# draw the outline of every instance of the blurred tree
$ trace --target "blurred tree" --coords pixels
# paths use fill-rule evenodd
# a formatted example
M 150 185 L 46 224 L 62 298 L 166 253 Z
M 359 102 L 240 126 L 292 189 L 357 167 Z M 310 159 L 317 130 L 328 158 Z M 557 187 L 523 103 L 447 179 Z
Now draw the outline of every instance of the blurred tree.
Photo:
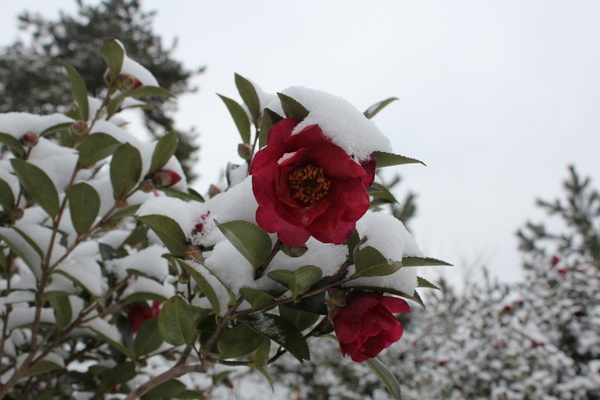
M 102 78 L 106 66 L 99 51 L 105 38 L 110 37 L 119 39 L 128 51 L 128 55 L 148 69 L 157 79 L 161 86 L 178 95 L 195 91 L 190 85 L 189 80 L 195 74 L 202 72 L 203 68 L 193 71 L 185 69 L 181 63 L 171 58 L 175 43 L 168 49 L 164 48 L 160 37 L 152 33 L 152 20 L 154 12 L 142 12 L 139 0 L 106 0 L 95 6 L 85 5 L 82 0 L 77 0 L 79 10 L 76 16 L 61 14 L 58 21 L 48 21 L 38 14 L 25 13 L 19 17 L 21 29 L 31 33 L 31 44 L 19 42 L 0 50 L 0 95 L 3 100 L 0 104 L 0 112 L 16 111 L 46 114 L 65 110 L 56 108 L 58 104 L 66 105 L 72 102 L 71 87 L 63 68 L 57 59 L 63 59 L 80 73 L 93 97 L 99 94 L 105 85 Z M 162 98 L 151 98 L 148 102 L 153 106 L 154 110 L 144 110 L 144 120 L 149 133 L 156 138 L 176 128 L 172 115 L 176 108 L 176 101 Z M 199 148 L 194 142 L 195 132 L 178 131 L 180 140 L 176 155 L 182 164 L 188 179 L 194 177 L 190 168 L 197 159 L 194 154 Z

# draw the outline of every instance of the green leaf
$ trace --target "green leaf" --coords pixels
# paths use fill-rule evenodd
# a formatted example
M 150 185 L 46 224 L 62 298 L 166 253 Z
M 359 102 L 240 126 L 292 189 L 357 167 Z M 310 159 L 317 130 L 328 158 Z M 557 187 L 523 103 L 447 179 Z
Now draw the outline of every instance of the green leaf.
M 122 209 L 121 209 L 110 215 L 110 219 L 113 220 L 119 220 L 128 217 L 133 216 L 141 206 L 143 204 L 135 204 Z
M 271 344 L 271 340 L 267 338 L 263 337 L 263 341 L 262 343 L 255 352 L 253 356 L 253 366 L 259 365 L 261 366 L 266 364 L 269 359 Z
M 129 304 L 138 302 L 151 301 L 164 301 L 168 298 L 160 294 L 149 292 L 145 292 L 139 291 L 141 292 L 136 292 L 129 295 L 123 300 L 123 304 Z M 127 270 L 134 275 L 143 275 L 139 273 L 135 274 L 133 270 Z
M 158 171 L 166 164 L 176 151 L 179 141 L 177 132 L 173 131 L 170 131 L 159 139 L 154 150 L 152 157 L 150 169 L 148 174 L 153 174 Z
M 41 208 L 53 218 L 59 213 L 59 202 L 58 193 L 53 183 L 43 170 L 34 165 L 22 160 L 16 159 L 11 159 L 10 162 L 20 182 L 31 197 L 34 200 L 40 205 Z
M 362 362 L 370 369 L 371 369 L 380 380 L 386 387 L 395 400 L 401 400 L 401 390 L 400 385 L 398 381 L 395 376 L 391 373 L 387 367 L 376 358 L 372 358 Z
M 72 67 L 63 60 L 59 60 L 63 65 L 69 77 L 73 90 L 74 97 L 77 104 L 80 118 L 83 121 L 88 121 L 89 115 L 88 92 L 84 81 L 80 74 Z
M 0 267 L 6 271 L 6 270 L 8 266 L 8 260 L 5 254 L 4 253 L 4 246 L 0 246 Z
M 352 288 L 358 290 L 371 291 L 375 291 L 387 293 L 392 294 L 412 301 L 422 306 L 424 310 L 426 307 L 419 295 L 416 291 L 411 295 L 396 289 L 385 287 L 364 285 L 356 286 L 353 285 Z
M 114 340 L 100 331 L 91 326 L 84 326 L 87 328 L 92 330 L 98 336 L 100 340 L 106 342 L 110 344 L 124 355 L 130 358 L 135 358 L 135 355 L 132 350 L 131 350 L 119 342 L 114 341 Z
M 94 223 L 100 208 L 100 198 L 97 192 L 93 187 L 86 183 L 81 182 L 74 185 L 69 189 L 68 194 L 69 206 L 72 222 L 76 232 L 80 235 L 87 233 Z
M 144 223 L 155 232 L 172 255 L 179 257 L 183 257 L 183 247 L 187 244 L 187 239 L 180 226 L 176 221 L 168 217 L 161 215 L 146 215 L 144 216 L 136 216 L 136 218 Z
M 205 201 L 202 196 L 201 196 L 191 188 L 188 188 L 188 192 L 184 192 L 180 191 L 170 188 L 159 188 L 159 190 L 171 197 L 179 198 L 179 199 L 187 201 L 195 201 L 203 203 Z
M 134 378 L 137 374 L 134 362 L 125 362 L 119 364 L 115 367 L 106 369 L 103 373 L 100 374 L 101 383 L 100 384 L 100 390 L 97 392 L 103 392 L 107 391 L 116 385 L 124 383 Z
M 367 189 L 368 194 L 374 198 L 374 201 L 379 200 L 380 203 L 383 199 L 383 203 L 399 203 L 394 196 L 389 190 L 388 188 L 378 183 L 373 182 L 370 188 Z
M 255 310 L 264 306 L 272 302 L 276 301 L 275 297 L 263 291 L 251 288 L 245 287 L 239 290 L 240 293 L 245 300 L 252 305 L 252 310 Z
M 158 328 L 163 338 L 166 342 L 176 346 L 184 344 L 191 345 L 194 335 L 194 317 L 190 306 L 180 295 L 175 295 L 169 299 L 164 303 L 158 318 Z
M 15 226 L 10 227 L 17 232 L 29 245 L 36 252 L 42 261 L 44 258 L 44 251 L 42 251 L 36 242 L 27 235 L 21 230 Z
M 260 130 L 259 139 L 259 149 L 267 145 L 267 137 L 268 133 L 272 126 L 283 119 L 280 115 L 269 109 L 265 107 L 263 114 Z
M 91 166 L 97 162 L 113 154 L 117 148 L 121 145 L 121 143 L 108 134 L 97 132 L 84 137 L 78 149 L 79 153 L 78 168 L 86 168 Z
M 120 199 L 126 196 L 130 191 L 136 187 L 140 177 L 142 169 L 142 160 L 139 150 L 128 143 L 124 143 L 117 148 L 114 153 L 110 165 L 110 176 L 113 189 L 114 199 Z
M 417 287 L 431 288 L 432 289 L 441 290 L 439 287 L 429 281 L 424 278 L 417 276 Z
M 146 355 L 158 349 L 163 342 L 163 339 L 158 330 L 158 318 L 150 318 L 142 323 L 136 335 L 134 342 L 134 350 L 137 357 Z
M 263 343 L 264 337 L 243 323 L 233 328 L 224 330 L 217 343 L 217 346 L 221 355 L 220 360 L 240 357 L 251 353 L 257 349 Z
M 292 293 L 292 299 L 295 300 L 300 295 L 304 293 L 314 284 L 322 278 L 322 269 L 312 265 L 306 265 L 293 272 L 282 270 L 277 270 L 269 272 L 267 276 L 271 279 L 287 287 Z
M 345 244 L 348 246 L 348 261 L 349 265 L 353 264 L 355 263 L 354 258 L 355 251 L 360 241 L 360 237 L 359 236 L 358 231 L 355 230 L 352 235 Z
M 380 252 L 371 246 L 366 246 L 357 253 L 355 259 L 356 272 L 349 279 L 354 279 L 359 277 L 376 276 L 382 276 L 389 275 L 397 271 L 403 266 L 401 262 L 394 262 L 390 264 Z
M 68 295 L 61 295 L 59 296 L 54 296 L 49 299 L 50 306 L 54 309 L 56 319 L 60 327 L 64 329 L 66 327 L 71 323 L 72 317 L 72 310 Z
M 11 135 L 4 133 L 0 132 L 0 142 L 9 148 L 14 152 L 17 157 L 22 158 L 25 156 L 25 150 L 23 146 L 20 141 Z
M 250 81 L 236 73 L 235 76 L 235 83 L 239 93 L 253 118 L 256 121 L 259 117 L 261 112 L 260 107 L 260 100 L 256 91 L 253 85 Z
M 65 368 L 64 367 L 60 365 L 46 359 L 37 364 L 34 368 L 33 368 L 27 372 L 26 376 L 33 376 L 58 370 L 62 370 Z
M 444 261 L 433 258 L 425 257 L 414 257 L 410 256 L 408 257 L 403 257 L 401 262 L 403 266 L 409 267 L 420 266 L 454 266 Z
M 107 106 L 107 112 L 109 116 L 114 115 L 117 110 L 122 103 L 124 99 L 131 97 L 134 98 L 146 97 L 150 96 L 157 97 L 168 97 L 175 98 L 176 96 L 164 88 L 152 86 L 143 86 L 135 90 L 125 92 L 111 99 Z M 145 108 L 154 108 L 147 104 L 135 105 L 137 106 L 125 107 L 128 108 L 138 107 Z
M 37 259 L 31 259 L 26 256 L 26 253 L 21 250 L 18 246 L 3 235 L 0 234 L 0 239 L 3 240 L 14 253 L 23 260 L 32 271 L 39 271 L 39 263 L 36 263 Z
M 259 371 L 267 380 L 270 385 L 273 392 L 274 392 L 274 383 L 273 379 L 268 372 L 266 368 L 262 365 L 250 364 Z
M 281 102 L 282 108 L 287 118 L 292 118 L 298 121 L 302 121 L 308 116 L 309 112 L 304 106 L 294 99 L 282 93 L 276 93 Z
M 110 38 L 105 40 L 103 46 L 102 51 L 102 55 L 109 69 L 110 74 L 109 77 L 109 83 L 112 83 L 120 74 L 122 67 L 125 54 L 125 51 L 117 41 L 116 39 Z
M 222 95 L 218 94 L 228 109 L 233 119 L 240 134 L 243 143 L 249 144 L 251 139 L 251 130 L 250 121 L 246 113 L 240 104 L 233 100 Z
M 369 119 L 373 118 L 375 115 L 393 101 L 397 100 L 399 99 L 395 97 L 391 97 L 387 99 L 374 104 L 367 109 L 364 113 L 365 117 Z
M 284 306 L 279 306 L 279 315 L 291 322 L 297 327 L 299 331 L 303 331 L 308 328 L 314 325 L 320 317 L 320 315 L 299 310 Z
M 179 265 L 186 271 L 187 271 L 194 280 L 202 292 L 207 298 L 213 308 L 215 315 L 220 315 L 220 305 L 218 297 L 214 289 L 205 277 L 191 266 L 182 260 L 176 259 Z
M 379 151 L 376 151 L 371 154 L 376 160 L 376 167 L 380 168 L 397 165 L 416 163 L 419 163 L 425 166 L 426 164 L 419 160 L 403 156 L 396 154 Z
M 44 131 L 39 134 L 39 137 L 43 137 L 52 134 L 52 133 L 64 131 L 72 126 L 73 122 L 64 122 L 66 123 L 61 123 L 50 127 L 45 129 Z
M 146 393 L 143 398 L 146 400 L 175 399 L 175 398 L 180 399 L 179 395 L 186 390 L 186 386 L 180 381 L 176 379 L 171 379 L 155 387 L 151 390 Z
M 305 339 L 300 331 L 290 322 L 283 317 L 267 313 L 255 313 L 239 318 L 242 322 L 257 332 L 277 343 L 287 350 L 301 362 L 310 359 L 310 352 Z
M 222 224 L 218 224 L 218 228 L 233 245 L 250 263 L 255 271 L 263 264 L 271 252 L 272 248 L 272 242 L 270 236 L 260 228 L 246 221 L 232 221 Z

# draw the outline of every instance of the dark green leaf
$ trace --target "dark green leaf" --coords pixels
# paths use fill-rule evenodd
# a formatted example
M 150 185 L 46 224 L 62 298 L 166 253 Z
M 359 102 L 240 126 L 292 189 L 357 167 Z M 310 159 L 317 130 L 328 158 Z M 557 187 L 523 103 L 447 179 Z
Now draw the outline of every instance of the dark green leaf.
M 134 349 L 136 356 L 141 356 L 146 355 L 158 349 L 163 342 L 163 340 L 158 330 L 158 318 L 150 318 L 142 323 L 136 335 L 134 342 Z
M 224 96 L 217 94 L 222 99 L 229 111 L 233 119 L 240 134 L 243 143 L 249 144 L 251 139 L 251 130 L 250 121 L 246 113 L 240 104 L 233 100 Z
M 283 306 L 279 306 L 279 314 L 284 318 L 293 323 L 298 329 L 298 330 L 303 331 L 308 328 L 314 325 L 320 317 L 320 315 Z
M 322 270 L 316 266 L 306 265 L 293 272 L 282 270 L 277 270 L 269 272 L 267 276 L 271 279 L 287 287 L 292 293 L 292 299 L 296 299 L 296 297 L 304 293 L 314 284 L 322 278 Z
M 276 93 L 281 102 L 282 108 L 286 116 L 286 117 L 294 119 L 298 121 L 302 121 L 308 116 L 309 112 L 304 106 L 294 99 L 289 96 L 282 93 Z
M 20 141 L 11 135 L 4 133 L 0 132 L 0 143 L 3 144 L 12 150 L 19 158 L 23 158 L 25 154 L 25 150 L 23 146 Z
M 380 252 L 371 246 L 366 246 L 357 253 L 355 260 L 356 272 L 349 278 L 354 279 L 360 277 L 389 275 L 397 271 L 403 266 L 401 262 L 393 262 L 390 264 Z
M 101 340 L 110 344 L 119 351 L 126 356 L 133 359 L 135 355 L 132 350 L 131 350 L 119 342 L 114 341 L 113 339 L 105 335 L 102 331 L 98 330 L 91 326 L 86 326 L 86 328 L 91 329 L 99 338 Z
M 128 143 L 124 143 L 117 148 L 114 153 L 110 165 L 110 176 L 113 189 L 114 199 L 120 199 L 126 196 L 130 191 L 136 187 L 140 177 L 142 169 L 142 160 L 139 150 Z
M 134 362 L 125 362 L 120 364 L 113 368 L 106 369 L 100 376 L 101 382 L 101 389 L 108 390 L 115 386 L 126 382 L 134 378 L 137 374 Z
M 207 298 L 212 306 L 214 311 L 216 315 L 220 315 L 220 305 L 218 297 L 214 289 L 203 275 L 191 266 L 185 262 L 181 260 L 177 259 L 177 261 L 182 268 L 189 273 L 196 283 L 202 292 Z
M 265 107 L 263 114 L 263 118 L 261 123 L 259 139 L 259 149 L 267 145 L 267 137 L 268 133 L 272 126 L 283 119 L 280 115 L 269 109 Z
M 204 202 L 204 199 L 196 192 L 188 188 L 188 193 L 169 188 L 159 188 L 159 190 L 171 197 L 179 198 L 179 199 L 187 201 L 193 201 Z
M 372 358 L 363 362 L 368 368 L 372 370 L 375 374 L 386 387 L 395 400 L 401 400 L 401 390 L 400 385 L 398 381 L 395 376 L 391 373 L 387 367 L 376 358 Z
M 273 379 L 270 375 L 265 367 L 266 366 L 261 365 L 253 364 L 251 365 L 258 370 L 267 380 L 270 385 L 273 392 L 274 392 L 274 383 Z
M 4 246 L 0 246 L 0 267 L 6 271 L 6 270 L 8 266 L 8 260 L 3 250 L 4 250 Z
M 253 356 L 253 365 L 265 365 L 269 359 L 271 344 L 271 340 L 267 338 L 263 337 L 263 341 L 255 352 Z
M 263 343 L 264 337 L 246 325 L 241 324 L 231 329 L 226 329 L 221 335 L 217 343 L 217 346 L 221 355 L 220 359 L 237 358 L 249 354 L 259 348 L 259 346 Z
M 410 257 L 403 257 L 402 261 L 402 265 L 407 267 L 422 266 L 453 266 L 453 265 L 441 260 L 436 259 L 427 257 L 414 257 L 408 256 Z
M 157 97 L 168 97 L 173 98 L 177 97 L 174 94 L 163 88 L 154 86 L 143 86 L 137 89 L 123 93 L 113 99 L 114 100 L 123 100 L 126 98 L 131 97 L 136 98 L 152 96 Z
M 10 227 L 17 232 L 31 247 L 38 255 L 42 261 L 44 258 L 44 251 L 39 247 L 37 243 L 21 230 L 15 226 Z
M 86 168 L 91 166 L 97 162 L 113 154 L 120 145 L 121 143 L 108 134 L 97 132 L 84 137 L 78 149 L 79 153 L 78 168 Z
M 370 106 L 364 113 L 364 114 L 369 120 L 373 117 L 380 111 L 393 101 L 398 100 L 399 99 L 395 97 L 391 97 L 387 99 L 374 104 L 374 105 Z
M 186 390 L 186 386 L 180 381 L 176 379 L 171 379 L 155 387 L 151 390 L 146 393 L 143 398 L 146 400 L 175 399 L 175 398 L 180 399 L 179 395 Z
M 175 152 L 177 148 L 178 144 L 178 134 L 174 131 L 170 131 L 159 139 L 154 150 L 152 157 L 150 169 L 148 174 L 153 174 L 161 169 L 169 160 Z
M 287 350 L 301 362 L 310 359 L 310 354 L 308 346 L 305 339 L 302 334 L 293 324 L 282 317 L 276 315 L 265 313 L 254 313 L 240 318 L 241 321 L 257 332 L 279 344 Z
M 439 287 L 425 279 L 421 277 L 417 276 L 417 287 L 421 287 L 434 289 L 441 290 Z
M 123 218 L 133 216 L 141 206 L 141 204 L 134 204 L 136 205 L 129 206 L 123 209 L 118 210 L 118 211 L 113 214 L 110 215 L 110 219 L 113 220 L 117 220 L 117 221 Z
M 84 81 L 80 74 L 72 67 L 62 60 L 59 60 L 63 65 L 68 75 L 73 89 L 73 93 L 75 98 L 75 102 L 77 103 L 79 112 L 80 120 L 84 121 L 88 121 L 89 117 L 89 113 L 88 94 L 86 86 Z
M 364 285 L 356 286 L 353 285 L 352 288 L 354 289 L 368 291 L 374 291 L 387 293 L 395 295 L 415 302 L 421 306 L 425 309 L 425 305 L 419 295 L 416 291 L 411 295 L 396 289 L 385 287 Z
M 110 71 L 110 78 L 109 83 L 112 83 L 120 74 L 124 59 L 125 53 L 123 49 L 116 39 L 109 38 L 105 40 L 103 46 L 102 51 L 102 55 Z
M 46 359 L 42 361 L 30 370 L 28 372 L 25 376 L 33 376 L 57 370 L 61 370 L 65 368 L 64 367 L 60 365 Z
M 4 241 L 12 251 L 24 261 L 29 267 L 33 271 L 39 270 L 39 264 L 35 258 L 31 259 L 27 256 L 28 252 L 25 252 L 18 246 L 6 237 L 0 234 L 0 239 Z
M 144 223 L 155 232 L 172 255 L 179 257 L 183 257 L 183 247 L 186 245 L 187 239 L 180 226 L 177 222 L 170 218 L 162 215 L 147 215 L 145 216 L 137 216 L 136 218 Z
M 66 123 L 61 123 L 50 127 L 45 129 L 44 131 L 39 134 L 40 138 L 45 136 L 53 134 L 52 133 L 64 131 L 72 126 L 73 122 L 64 122 Z
M 398 203 L 398 202 L 391 192 L 390 192 L 388 188 L 378 183 L 373 182 L 370 188 L 367 190 L 368 194 L 374 198 L 374 200 L 384 200 L 385 203 Z
M 217 225 L 219 229 L 224 235 L 243 256 L 249 261 L 252 266 L 254 271 L 263 264 L 271 252 L 272 248 L 272 242 L 270 236 L 260 228 L 246 221 L 233 221 Z
M 95 221 L 100 208 L 100 197 L 94 188 L 88 184 L 83 182 L 81 182 L 74 185 L 69 189 L 68 194 L 69 206 L 72 222 L 76 232 L 80 235 L 87 233 Z
M 178 394 L 177 399 L 181 400 L 194 399 L 198 400 L 202 400 L 206 399 L 202 392 L 191 390 L 184 390 L 184 391 Z
M 239 290 L 240 294 L 244 297 L 245 300 L 252 305 L 252 309 L 255 310 L 264 306 L 272 302 L 276 301 L 276 298 L 269 294 L 263 291 L 251 288 L 245 287 Z
M 53 218 L 59 213 L 59 202 L 58 193 L 53 183 L 43 170 L 34 165 L 22 160 L 16 159 L 11 159 L 11 164 L 20 182 L 31 197 L 34 200 Z
M 253 85 L 250 81 L 236 73 L 235 76 L 235 83 L 239 93 L 253 118 L 256 121 L 259 117 L 261 112 L 260 107 L 260 100 L 256 91 Z
M 351 265 L 355 263 L 354 259 L 354 255 L 356 247 L 360 241 L 360 237 L 359 236 L 358 231 L 355 230 L 352 235 L 345 244 L 348 246 L 349 253 L 348 260 L 349 265 Z
M 422 161 L 415 159 L 391 153 L 376 151 L 371 154 L 376 160 L 376 167 L 380 168 L 397 165 L 416 163 L 421 163 L 419 164 L 425 165 Z
M 139 291 L 141 292 L 136 292 L 129 295 L 123 300 L 123 304 L 129 304 L 137 302 L 150 301 L 164 301 L 168 298 L 160 294 L 149 292 L 145 292 Z M 143 275 L 139 273 L 136 274 L 132 269 L 127 271 L 133 275 Z
M 54 296 L 49 299 L 50 306 L 53 308 L 57 322 L 59 323 L 60 327 L 64 329 L 66 327 L 71 323 L 72 317 L 72 310 L 68 295 L 62 296 Z
M 190 305 L 180 296 L 176 295 L 165 301 L 158 318 L 158 328 L 164 340 L 169 343 L 176 346 L 184 344 L 191 345 L 194 335 L 194 319 Z

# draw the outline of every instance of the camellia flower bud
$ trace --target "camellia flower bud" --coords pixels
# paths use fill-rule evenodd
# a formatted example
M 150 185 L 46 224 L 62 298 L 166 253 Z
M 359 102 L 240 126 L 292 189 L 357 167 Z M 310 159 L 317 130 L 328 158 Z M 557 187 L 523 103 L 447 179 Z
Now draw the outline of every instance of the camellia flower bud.
M 220 193 L 221 193 L 221 189 L 220 189 L 216 186 L 211 184 L 209 187 L 208 193 L 210 198 L 214 197 L 215 196 Z
M 101 228 L 107 230 L 111 230 L 117 228 L 118 224 L 118 222 L 112 219 L 108 219 L 110 220 L 105 221 L 101 224 Z
M 238 146 L 238 155 L 243 159 L 247 161 L 251 160 L 252 156 L 252 151 L 251 147 L 247 144 L 241 142 Z
M 120 199 L 116 200 L 116 206 L 117 208 L 123 210 L 121 209 L 126 209 L 129 205 L 127 200 L 125 199 Z
M 149 193 L 155 190 L 155 186 L 153 181 L 150 179 L 146 179 L 140 183 L 139 188 L 142 192 Z
M 14 207 L 10 212 L 10 217 L 12 221 L 16 221 L 21 219 L 24 215 L 24 211 L 22 208 L 18 207 Z
M 181 177 L 177 172 L 170 170 L 160 170 L 153 175 L 152 179 L 156 187 L 169 187 L 174 185 L 180 181 Z
M 197 260 L 202 259 L 202 255 L 201 251 L 197 246 L 191 245 L 187 245 L 183 250 L 183 255 L 184 259 L 191 260 Z
M 307 245 L 306 244 L 299 246 L 292 247 L 285 244 L 284 243 L 281 247 L 282 252 L 287 255 L 291 257 L 299 257 L 306 253 L 308 249 Z
M 74 122 L 71 126 L 72 133 L 82 136 L 89 134 L 89 128 L 86 122 L 82 120 Z
M 130 91 L 135 90 L 139 88 L 143 85 L 141 81 L 130 75 L 124 74 L 119 76 L 119 89 L 126 91 Z
M 34 132 L 28 131 L 21 137 L 21 141 L 24 146 L 27 147 L 31 148 L 38 144 L 38 137 Z
M 186 284 L 190 282 L 190 275 L 189 273 L 184 271 L 184 272 L 181 273 L 178 278 L 179 283 L 184 284 Z

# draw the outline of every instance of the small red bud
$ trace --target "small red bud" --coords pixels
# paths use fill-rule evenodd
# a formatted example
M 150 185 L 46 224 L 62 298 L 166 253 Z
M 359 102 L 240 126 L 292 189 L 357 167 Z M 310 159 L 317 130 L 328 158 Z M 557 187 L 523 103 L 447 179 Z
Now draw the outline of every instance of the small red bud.
M 202 253 L 198 247 L 193 245 L 188 245 L 184 248 L 183 253 L 183 257 L 188 260 L 197 260 L 202 258 Z
M 502 312 L 507 313 L 511 313 L 513 311 L 513 307 L 509 305 L 505 305 L 502 310 Z
M 181 177 L 177 172 L 170 170 L 160 170 L 154 174 L 152 178 L 154 183 L 156 187 L 169 187 L 174 185 L 180 181 Z
M 117 200 L 116 201 L 116 206 L 117 208 L 122 210 L 127 208 L 129 206 L 127 200 L 125 199 L 119 199 Z
M 88 135 L 89 133 L 89 128 L 86 122 L 84 121 L 75 121 L 71 126 L 72 133 L 82 136 Z
M 105 221 L 101 224 L 101 228 L 104 229 L 109 230 L 114 229 L 118 227 L 118 222 L 114 220 L 110 219 L 106 221 Z
M 446 365 L 447 361 L 445 360 L 440 360 L 437 362 L 438 366 L 442 367 Z
M 10 212 L 10 217 L 12 221 L 16 221 L 21 219 L 24 215 L 24 211 L 22 208 L 18 207 L 14 207 Z
M 566 275 L 567 273 L 567 269 L 565 268 L 560 268 L 556 270 L 557 274 L 558 274 L 562 276 Z
M 139 88 L 143 85 L 141 81 L 130 75 L 124 74 L 119 76 L 119 89 L 126 91 L 130 91 L 135 90 Z
M 155 190 L 155 186 L 152 180 L 150 179 L 146 179 L 140 183 L 139 188 L 142 192 L 149 193 L 154 191 Z
M 37 135 L 34 132 L 28 131 L 21 137 L 21 141 L 24 146 L 31 148 L 38 144 L 39 139 Z
M 556 256 L 553 256 L 551 260 L 551 264 L 552 266 L 556 266 L 560 261 L 560 258 Z

